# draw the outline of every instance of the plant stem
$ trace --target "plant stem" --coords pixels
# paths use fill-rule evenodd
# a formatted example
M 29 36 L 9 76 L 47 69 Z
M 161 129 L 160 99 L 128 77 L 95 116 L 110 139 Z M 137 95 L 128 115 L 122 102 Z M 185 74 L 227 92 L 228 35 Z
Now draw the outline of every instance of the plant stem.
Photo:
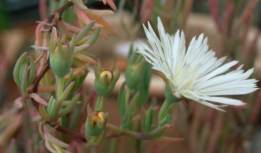
M 96 111 L 102 111 L 103 109 L 104 101 L 104 97 L 102 96 L 98 96 L 96 101 L 95 110 Z
M 59 102 L 60 101 L 63 93 L 64 87 L 64 82 L 63 78 L 56 77 L 56 98 Z
M 48 18 L 48 22 L 51 22 L 52 25 L 56 25 L 56 24 L 60 19 L 61 15 L 65 10 L 73 5 L 73 2 L 70 1 L 66 3 L 62 6 L 56 10 L 55 10 L 53 14 L 51 14 Z
M 107 129 L 108 128 L 120 134 L 124 134 L 135 138 L 137 139 L 146 140 L 152 139 L 158 136 L 158 133 L 162 131 L 168 127 L 165 126 L 159 127 L 153 130 L 149 133 L 148 134 L 142 133 L 137 132 L 125 129 L 122 129 L 112 124 L 108 123 L 107 125 Z M 161 137 L 164 138 L 165 140 L 165 137 Z
M 136 142 L 136 152 L 139 153 L 144 153 L 145 152 L 144 148 L 144 144 L 143 140 L 139 139 L 137 139 Z
M 62 98 L 64 89 L 64 79 L 62 78 L 56 77 L 56 94 L 55 92 L 56 96 L 56 100 L 57 104 L 56 107 L 57 105 L 56 111 L 56 115 L 59 115 L 60 110 L 63 100 Z
M 110 141 L 110 144 L 109 153 L 116 153 L 117 149 L 117 140 L 118 139 L 114 138 Z
M 169 112 L 170 111 L 170 107 L 171 103 L 166 99 L 165 99 L 160 109 L 159 114 L 159 121 L 165 117 Z

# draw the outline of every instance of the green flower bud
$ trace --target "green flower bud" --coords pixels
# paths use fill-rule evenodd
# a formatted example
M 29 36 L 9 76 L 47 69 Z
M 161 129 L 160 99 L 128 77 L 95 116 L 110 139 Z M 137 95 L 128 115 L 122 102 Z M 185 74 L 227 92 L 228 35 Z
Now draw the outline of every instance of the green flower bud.
M 141 73 L 139 72 L 143 69 L 139 66 L 141 65 L 128 65 L 126 70 L 125 73 L 126 82 L 128 86 L 130 89 L 134 89 L 139 84 L 140 80 Z
M 100 136 L 104 133 L 106 122 L 106 117 L 105 113 L 101 112 L 94 112 L 89 115 L 85 124 L 85 136 L 89 141 L 90 139 L 90 143 L 95 143 Z
M 138 89 L 141 82 L 143 78 L 142 78 L 144 74 L 144 70 L 145 62 L 142 56 L 132 53 L 129 59 L 127 68 L 125 72 L 126 83 L 130 89 Z
M 50 56 L 50 66 L 55 75 L 61 78 L 62 77 L 64 77 L 70 71 L 73 60 L 73 47 L 70 45 L 61 44 L 63 43 L 58 39 L 56 27 L 52 29 L 51 37 L 49 42 Z
M 143 73 L 142 71 L 141 77 L 141 81 L 139 82 L 138 89 L 135 90 L 138 92 L 138 96 L 136 102 L 139 107 L 143 105 L 148 101 L 149 95 L 149 87 L 151 76 L 151 67 L 148 63 L 144 64 Z
M 113 72 L 113 73 L 109 71 L 101 71 L 103 72 L 96 71 L 95 76 L 96 74 L 95 83 L 95 88 L 98 95 L 103 96 L 108 96 L 106 95 L 110 94 L 114 87 L 120 75 L 119 71 L 117 70 Z
M 71 67 L 73 59 L 73 51 L 72 47 L 64 45 L 58 43 L 54 50 L 51 50 L 50 53 L 50 66 L 55 75 L 56 75 L 61 78 L 62 77 L 63 77 L 70 72 Z
M 22 54 L 17 61 L 14 68 L 13 75 L 15 83 L 20 87 L 20 89 L 24 95 L 27 91 L 27 87 L 28 89 L 29 85 L 31 85 L 35 78 L 36 70 L 34 62 L 29 57 L 27 52 L 26 52 Z

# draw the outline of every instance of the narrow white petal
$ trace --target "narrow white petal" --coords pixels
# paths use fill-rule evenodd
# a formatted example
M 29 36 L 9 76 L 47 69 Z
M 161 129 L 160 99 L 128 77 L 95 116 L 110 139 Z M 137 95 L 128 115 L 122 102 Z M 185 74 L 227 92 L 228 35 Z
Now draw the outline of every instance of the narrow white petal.
M 211 72 L 205 76 L 200 79 L 199 81 L 206 81 L 211 78 L 218 75 L 228 71 L 229 69 L 238 63 L 238 61 L 232 61 L 228 63 L 227 63 L 222 66 L 221 66 L 212 72 Z
M 212 102 L 217 103 L 228 105 L 241 106 L 246 104 L 241 101 L 236 99 L 235 99 L 223 97 L 202 97 L 203 100 Z

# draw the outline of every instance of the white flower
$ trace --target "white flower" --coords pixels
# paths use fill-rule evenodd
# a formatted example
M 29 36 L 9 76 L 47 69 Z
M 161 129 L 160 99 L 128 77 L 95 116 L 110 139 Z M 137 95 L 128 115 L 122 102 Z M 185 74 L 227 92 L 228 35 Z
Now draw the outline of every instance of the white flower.
M 185 38 L 183 32 L 177 31 L 175 35 L 171 35 L 165 32 L 163 25 L 159 17 L 158 20 L 158 26 L 159 38 L 155 33 L 149 22 L 147 27 L 143 25 L 144 30 L 149 43 L 139 43 L 134 45 L 137 47 L 137 52 L 144 56 L 145 59 L 152 65 L 154 69 L 163 73 L 170 84 L 173 94 L 178 97 L 184 97 L 216 109 L 222 110 L 219 106 L 230 105 L 240 106 L 244 104 L 243 102 L 237 99 L 227 97 L 227 96 L 248 94 L 257 90 L 256 81 L 255 79 L 248 79 L 253 72 L 253 68 L 247 71 L 242 70 L 242 65 L 237 68 L 238 69 L 230 70 L 230 69 L 238 64 L 238 61 L 232 61 L 225 64 L 225 57 L 218 59 L 213 51 L 208 48 L 207 41 L 203 34 L 192 39 L 187 49 L 185 45 Z

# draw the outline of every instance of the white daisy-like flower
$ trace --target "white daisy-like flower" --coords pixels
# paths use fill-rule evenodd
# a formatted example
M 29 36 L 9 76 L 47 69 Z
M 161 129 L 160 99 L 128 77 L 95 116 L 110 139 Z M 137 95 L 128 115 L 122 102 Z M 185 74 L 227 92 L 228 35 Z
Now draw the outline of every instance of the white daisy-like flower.
M 248 79 L 253 72 L 253 68 L 245 72 L 240 65 L 237 69 L 231 70 L 231 68 L 237 65 L 239 61 L 232 61 L 225 64 L 225 57 L 218 59 L 220 58 L 215 57 L 215 52 L 214 52 L 208 48 L 208 42 L 206 37 L 202 34 L 197 37 L 193 37 L 186 49 L 185 43 L 185 37 L 183 32 L 177 31 L 175 35 L 167 34 L 159 17 L 158 19 L 158 28 L 159 38 L 148 21 L 148 27 L 143 25 L 144 30 L 149 43 L 139 43 L 135 44 L 138 53 L 144 56 L 147 62 L 151 64 L 154 69 L 164 74 L 171 88 L 174 95 L 178 97 L 184 97 L 216 109 L 221 110 L 220 106 L 229 105 L 239 106 L 245 104 L 240 100 L 227 97 L 227 96 L 248 94 L 257 90 L 256 84 L 257 80 L 253 79 Z

